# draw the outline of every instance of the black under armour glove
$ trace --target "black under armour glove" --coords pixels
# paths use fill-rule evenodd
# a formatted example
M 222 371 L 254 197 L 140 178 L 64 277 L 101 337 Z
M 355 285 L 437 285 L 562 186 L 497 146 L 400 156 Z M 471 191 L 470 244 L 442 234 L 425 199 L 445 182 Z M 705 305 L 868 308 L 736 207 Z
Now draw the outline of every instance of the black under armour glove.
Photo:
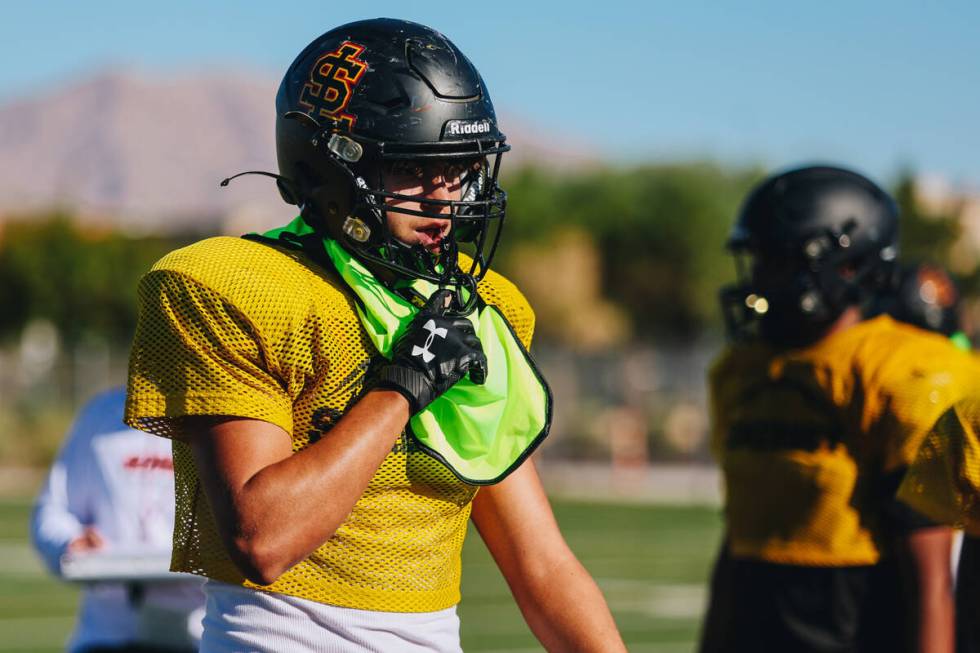
M 466 317 L 446 315 L 452 292 L 442 289 L 435 292 L 411 322 L 408 328 L 395 344 L 390 362 L 381 368 L 374 387 L 396 390 L 408 399 L 412 416 L 418 413 L 468 373 L 471 381 L 482 385 L 486 378 L 487 360 L 471 322 Z

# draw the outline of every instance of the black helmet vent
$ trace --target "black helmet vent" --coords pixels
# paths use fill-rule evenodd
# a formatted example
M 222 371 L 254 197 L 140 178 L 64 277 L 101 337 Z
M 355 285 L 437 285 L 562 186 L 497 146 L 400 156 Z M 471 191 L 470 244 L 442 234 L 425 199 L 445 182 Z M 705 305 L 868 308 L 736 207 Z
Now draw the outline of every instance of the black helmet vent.
M 409 39 L 406 43 L 407 59 L 412 70 L 419 75 L 439 98 L 451 100 L 475 100 L 480 98 L 482 91 L 478 82 L 479 77 L 468 60 L 462 57 L 452 48 L 436 39 L 425 42 L 415 39 Z

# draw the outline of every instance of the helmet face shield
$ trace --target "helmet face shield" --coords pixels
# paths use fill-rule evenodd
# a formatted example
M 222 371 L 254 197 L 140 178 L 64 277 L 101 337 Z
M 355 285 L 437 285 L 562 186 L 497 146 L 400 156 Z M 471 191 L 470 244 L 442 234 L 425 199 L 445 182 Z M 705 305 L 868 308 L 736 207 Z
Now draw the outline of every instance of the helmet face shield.
M 803 344 L 811 339 L 837 315 L 828 303 L 826 295 L 821 289 L 821 280 L 824 273 L 819 265 L 808 265 L 800 258 L 787 255 L 766 256 L 748 249 L 732 250 L 736 268 L 736 283 L 723 287 L 720 297 L 727 330 L 734 340 L 744 340 L 759 337 L 776 344 L 787 345 Z
M 358 176 L 356 203 L 345 222 L 346 246 L 362 258 L 382 266 L 403 277 L 420 278 L 458 291 L 474 287 L 489 269 L 502 231 L 506 206 L 506 194 L 498 185 L 501 151 L 488 157 L 424 157 L 416 159 L 401 156 L 381 159 L 380 170 L 372 171 L 373 184 Z M 460 260 L 461 252 L 471 260 Z

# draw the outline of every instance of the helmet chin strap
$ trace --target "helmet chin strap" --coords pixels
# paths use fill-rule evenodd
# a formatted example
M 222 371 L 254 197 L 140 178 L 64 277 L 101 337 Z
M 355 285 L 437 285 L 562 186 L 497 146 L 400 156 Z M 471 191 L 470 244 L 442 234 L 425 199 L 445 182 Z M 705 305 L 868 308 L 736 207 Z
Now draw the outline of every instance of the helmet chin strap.
M 477 284 L 474 278 L 469 275 L 464 275 L 463 280 L 468 296 L 463 298 L 463 286 L 457 286 L 452 289 L 452 301 L 448 313 L 464 316 L 468 316 L 475 308 L 479 299 L 477 288 Z

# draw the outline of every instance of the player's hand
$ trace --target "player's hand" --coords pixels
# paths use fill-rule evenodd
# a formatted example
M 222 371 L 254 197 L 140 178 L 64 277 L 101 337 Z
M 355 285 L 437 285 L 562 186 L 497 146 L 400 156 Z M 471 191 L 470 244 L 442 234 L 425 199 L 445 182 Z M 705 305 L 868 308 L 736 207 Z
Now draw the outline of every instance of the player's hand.
M 376 387 L 396 390 L 408 399 L 412 416 L 423 409 L 467 374 L 474 383 L 483 384 L 486 378 L 487 360 L 472 324 L 467 318 L 447 315 L 452 293 L 444 288 L 434 293 L 412 321 L 408 328 L 395 344 L 390 363 L 381 368 Z
M 94 527 L 86 527 L 81 534 L 70 542 L 67 547 L 67 553 L 71 554 L 75 554 L 91 552 L 100 549 L 104 546 L 104 541 L 102 537 Z

